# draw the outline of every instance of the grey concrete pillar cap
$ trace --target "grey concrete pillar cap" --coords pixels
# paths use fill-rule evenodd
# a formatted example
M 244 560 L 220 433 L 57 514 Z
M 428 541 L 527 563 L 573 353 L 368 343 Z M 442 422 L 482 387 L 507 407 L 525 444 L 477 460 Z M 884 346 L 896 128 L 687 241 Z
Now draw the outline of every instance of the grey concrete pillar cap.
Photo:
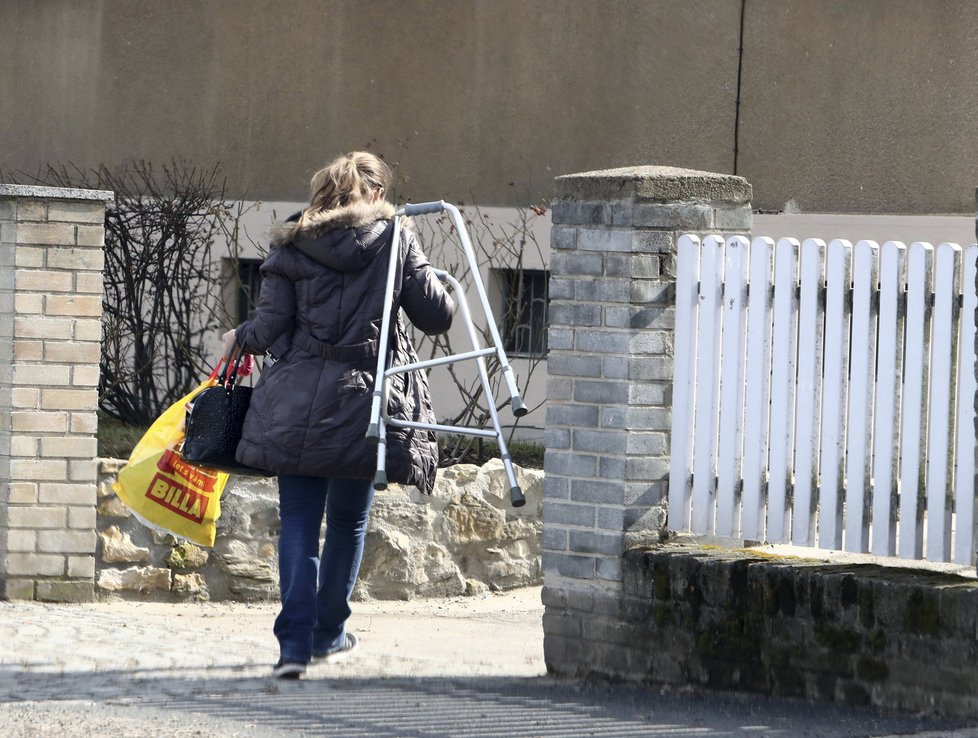
M 42 198 L 64 200 L 88 200 L 108 202 L 114 201 L 115 195 L 114 191 L 67 188 L 28 185 L 8 184 L 0 184 L 0 199 L 19 198 Z
M 752 200 L 752 185 L 745 179 L 738 176 L 664 166 L 635 166 L 629 167 L 572 174 L 556 177 L 555 182 L 555 195 L 557 200 L 600 201 L 608 200 L 613 201 L 632 199 L 636 201 L 708 201 L 746 204 Z

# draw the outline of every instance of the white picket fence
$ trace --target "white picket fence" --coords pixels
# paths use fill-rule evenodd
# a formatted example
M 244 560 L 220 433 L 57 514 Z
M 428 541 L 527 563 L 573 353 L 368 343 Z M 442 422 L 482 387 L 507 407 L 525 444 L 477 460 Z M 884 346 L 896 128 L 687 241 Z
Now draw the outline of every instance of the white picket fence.
M 977 246 L 860 242 L 755 238 L 686 235 L 679 239 L 676 296 L 675 353 L 669 493 L 669 528 L 694 533 L 964 564 L 975 564 L 975 331 Z

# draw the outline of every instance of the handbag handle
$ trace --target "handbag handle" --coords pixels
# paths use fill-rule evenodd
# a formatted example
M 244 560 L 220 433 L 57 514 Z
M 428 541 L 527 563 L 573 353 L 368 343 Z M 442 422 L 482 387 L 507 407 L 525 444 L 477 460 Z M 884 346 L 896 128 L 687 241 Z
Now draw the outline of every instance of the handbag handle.
M 233 387 L 237 378 L 237 372 L 245 353 L 236 345 L 232 350 L 231 356 L 222 356 L 209 377 L 211 379 L 216 379 L 220 378 L 219 384 L 223 385 L 229 392 Z M 221 369 L 223 364 L 224 370 Z

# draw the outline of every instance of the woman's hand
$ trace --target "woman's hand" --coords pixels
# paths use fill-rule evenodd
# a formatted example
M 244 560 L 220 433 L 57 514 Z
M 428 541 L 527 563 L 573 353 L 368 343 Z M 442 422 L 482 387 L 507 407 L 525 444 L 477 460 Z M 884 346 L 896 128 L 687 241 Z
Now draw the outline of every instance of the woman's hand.
M 223 356 L 225 357 L 229 357 L 235 343 L 236 329 L 232 329 L 223 334 L 222 338 Z

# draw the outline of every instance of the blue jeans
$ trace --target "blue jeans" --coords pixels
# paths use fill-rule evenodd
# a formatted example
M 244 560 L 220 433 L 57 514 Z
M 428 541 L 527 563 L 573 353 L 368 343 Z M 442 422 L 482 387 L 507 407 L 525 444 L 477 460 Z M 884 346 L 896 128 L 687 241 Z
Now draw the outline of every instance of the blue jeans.
M 349 602 L 360 566 L 373 491 L 371 480 L 279 475 L 281 533 L 279 540 L 279 563 L 281 611 L 273 625 L 283 661 L 308 663 L 314 653 L 319 654 L 343 643 L 345 638 L 344 624 L 351 614 Z M 325 509 L 327 525 L 321 560 L 319 556 L 319 535 Z

